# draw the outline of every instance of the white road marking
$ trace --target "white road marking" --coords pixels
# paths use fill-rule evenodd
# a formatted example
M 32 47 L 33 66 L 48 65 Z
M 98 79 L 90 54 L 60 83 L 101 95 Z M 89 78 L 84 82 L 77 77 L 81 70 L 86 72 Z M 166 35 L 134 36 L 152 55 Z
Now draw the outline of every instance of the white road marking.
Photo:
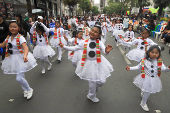
M 50 62 L 56 62 L 58 58 L 58 54 L 57 56 Z M 63 50 L 62 53 L 63 54 L 66 50 Z
M 125 53 L 120 46 L 118 46 L 120 51 L 122 54 L 126 62 L 126 63 L 130 65 L 131 63 L 127 57 L 126 57 Z

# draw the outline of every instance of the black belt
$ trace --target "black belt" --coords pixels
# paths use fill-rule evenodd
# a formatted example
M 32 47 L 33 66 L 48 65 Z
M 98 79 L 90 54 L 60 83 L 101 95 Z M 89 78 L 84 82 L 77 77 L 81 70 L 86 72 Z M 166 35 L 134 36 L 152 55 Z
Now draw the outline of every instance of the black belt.
M 155 77 L 153 75 L 150 77 Z

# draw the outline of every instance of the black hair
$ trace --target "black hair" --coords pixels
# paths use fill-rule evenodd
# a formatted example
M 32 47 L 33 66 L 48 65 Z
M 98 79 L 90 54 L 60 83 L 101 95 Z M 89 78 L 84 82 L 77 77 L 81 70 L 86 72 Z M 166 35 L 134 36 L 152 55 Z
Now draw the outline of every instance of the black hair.
M 147 32 L 150 36 L 150 28 L 148 27 L 145 28 L 144 26 L 142 29 L 142 32 L 147 31 Z
M 150 58 L 149 54 L 153 49 L 157 49 L 159 53 L 159 55 L 157 59 L 161 57 L 161 50 L 158 45 L 154 45 L 152 46 L 148 49 L 146 53 L 146 57 L 144 57 L 148 60 Z
M 16 14 L 14 15 L 20 19 L 20 23 L 22 21 L 22 17 L 21 14 Z
M 16 23 L 17 25 L 20 29 L 18 32 L 19 34 L 24 35 L 24 32 L 21 30 L 22 28 L 21 24 L 16 21 L 13 21 L 9 22 L 9 27 L 11 23 Z M 12 33 L 10 31 L 8 35 L 12 35 Z
M 82 29 L 83 28 L 79 28 L 76 33 L 77 34 L 81 32 L 83 32 Z
M 77 31 L 73 31 L 72 33 L 72 37 L 76 37 Z
M 42 36 L 45 31 L 42 25 L 41 27 L 41 24 L 43 23 L 37 23 L 36 27 L 36 31 L 41 31 L 42 32 Z
M 131 25 L 132 27 L 132 32 L 133 30 L 133 25 L 129 24 L 128 27 L 128 29 Z
M 102 33 L 101 25 L 99 24 L 95 24 L 94 28 L 95 27 L 99 29 L 99 35 L 103 34 Z M 101 36 L 100 35 L 99 40 L 101 40 Z
M 91 21 L 94 21 L 94 17 L 91 17 Z
M 68 26 L 69 25 L 65 24 L 64 23 L 63 28 L 65 25 L 66 29 L 64 30 L 69 30 Z
M 88 27 L 89 27 L 89 26 L 88 22 L 85 22 Z
M 58 20 L 56 20 L 55 23 L 57 22 L 58 23 L 61 25 L 60 21 Z

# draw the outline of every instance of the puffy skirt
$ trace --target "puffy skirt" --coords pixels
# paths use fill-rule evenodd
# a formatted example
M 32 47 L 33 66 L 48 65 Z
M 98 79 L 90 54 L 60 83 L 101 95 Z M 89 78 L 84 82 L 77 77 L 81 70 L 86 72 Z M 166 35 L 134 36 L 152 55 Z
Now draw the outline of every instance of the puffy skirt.
M 53 50 L 51 46 L 48 45 L 42 46 L 37 45 L 37 47 L 36 45 L 33 51 L 33 54 L 35 58 L 38 58 L 43 59 L 48 56 L 50 56 L 51 57 L 55 55 L 55 51 Z
M 83 34 L 83 39 L 86 39 L 91 37 L 89 35 L 87 36 Z
M 141 74 L 140 74 L 134 78 L 134 82 L 133 83 L 143 91 L 146 92 L 153 93 L 160 92 L 162 89 L 162 84 L 160 78 L 158 76 L 152 77 L 147 75 L 146 74 L 144 79 L 143 77 L 142 79 Z
M 113 67 L 110 63 L 105 57 L 101 55 L 101 62 L 99 63 L 97 63 L 97 60 L 90 60 L 86 59 L 86 60 L 83 67 L 81 65 L 81 59 L 78 63 L 77 66 L 76 71 L 75 71 L 78 76 L 82 79 L 92 81 L 100 81 L 104 79 L 105 79 L 111 75 L 111 71 L 112 72 L 114 71 Z
M 125 55 L 131 60 L 133 60 L 139 62 L 143 59 L 142 58 L 146 57 L 145 56 L 145 51 L 138 49 L 134 49 L 130 51 Z
M 60 42 L 59 38 L 56 39 L 52 37 L 50 40 L 50 42 L 51 46 L 56 48 L 61 46 L 58 45 Z M 61 37 L 61 42 L 65 45 L 67 45 L 67 43 L 65 39 L 63 38 L 65 37 Z
M 35 59 L 33 55 L 29 52 L 27 56 L 28 58 L 28 62 L 24 62 L 23 58 L 24 54 L 17 54 L 11 55 L 3 60 L 2 65 L 1 67 L 4 72 L 4 74 L 18 74 L 22 72 L 26 72 L 29 71 L 34 68 L 37 64 Z
M 72 61 L 73 62 L 77 62 L 81 60 L 83 52 L 83 50 L 77 50 L 79 51 L 75 51 L 74 54 L 75 55 L 71 55 L 69 54 L 73 51 L 68 51 L 68 59 Z
M 124 35 L 125 34 L 123 30 L 119 30 L 115 29 L 113 33 L 114 36 L 120 35 Z

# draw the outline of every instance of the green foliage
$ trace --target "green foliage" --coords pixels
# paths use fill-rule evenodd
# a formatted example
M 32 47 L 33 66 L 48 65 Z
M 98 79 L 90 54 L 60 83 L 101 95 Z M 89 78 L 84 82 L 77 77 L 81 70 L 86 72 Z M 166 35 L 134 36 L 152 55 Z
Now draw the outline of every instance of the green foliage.
M 104 7 L 103 12 L 107 14 L 111 14 L 115 13 L 120 15 L 121 14 L 121 10 L 119 9 L 123 9 L 122 10 L 123 15 L 128 9 L 126 6 L 123 6 L 123 3 L 121 8 L 121 3 L 112 3 L 108 6 Z
M 159 7 L 158 14 L 158 20 L 162 14 L 163 8 L 164 8 L 170 5 L 170 0 L 154 0 L 155 6 L 155 8 Z
M 98 14 L 99 14 L 98 7 L 97 6 L 93 6 L 91 11 L 93 12 L 91 13 Z
M 79 5 L 80 9 L 81 7 L 83 11 L 83 8 L 87 14 L 90 10 L 91 11 L 92 8 L 91 3 L 89 0 L 80 0 Z
M 62 0 L 65 5 L 72 6 L 76 5 L 79 1 L 80 3 L 80 0 Z

